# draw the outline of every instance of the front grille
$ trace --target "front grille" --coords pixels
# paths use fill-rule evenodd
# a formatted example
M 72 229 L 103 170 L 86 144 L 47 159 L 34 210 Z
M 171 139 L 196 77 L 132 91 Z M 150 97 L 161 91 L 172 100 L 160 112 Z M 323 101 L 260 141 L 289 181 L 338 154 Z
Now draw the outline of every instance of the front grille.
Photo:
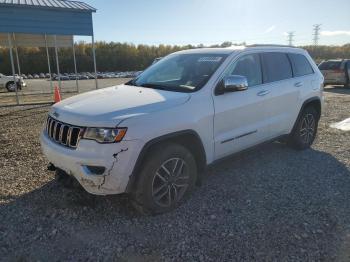
M 83 130 L 81 127 L 78 127 L 66 124 L 56 120 L 53 118 L 49 116 L 46 122 L 46 130 L 47 134 L 50 138 L 50 139 L 59 144 L 72 148 L 76 148 Z

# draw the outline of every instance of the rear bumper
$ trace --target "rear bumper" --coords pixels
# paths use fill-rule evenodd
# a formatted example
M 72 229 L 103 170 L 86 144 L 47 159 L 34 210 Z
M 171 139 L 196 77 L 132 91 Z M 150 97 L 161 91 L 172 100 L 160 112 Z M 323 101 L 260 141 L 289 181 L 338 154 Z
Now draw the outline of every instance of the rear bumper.
M 42 151 L 48 160 L 56 167 L 64 171 L 68 174 L 74 176 L 87 192 L 98 195 L 102 195 L 117 194 L 125 192 L 128 183 L 140 149 L 140 144 L 138 140 L 128 141 L 124 141 L 120 143 L 112 144 L 98 144 L 97 142 L 89 140 L 80 140 L 78 147 L 74 150 L 55 143 L 43 131 L 40 138 Z M 93 174 L 86 166 L 101 167 L 105 167 L 104 174 Z

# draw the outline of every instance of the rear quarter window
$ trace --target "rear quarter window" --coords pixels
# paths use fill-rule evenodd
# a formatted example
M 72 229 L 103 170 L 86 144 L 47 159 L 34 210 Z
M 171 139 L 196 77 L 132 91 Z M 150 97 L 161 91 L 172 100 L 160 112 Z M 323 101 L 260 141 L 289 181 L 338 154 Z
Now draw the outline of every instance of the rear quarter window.
M 326 61 L 328 62 L 323 62 L 319 65 L 319 69 L 322 70 L 336 70 L 341 68 L 341 62 L 335 61 Z
M 293 75 L 296 77 L 312 74 L 314 73 L 313 69 L 309 62 L 305 56 L 301 54 L 295 54 L 291 53 L 287 55 L 289 56 L 292 66 L 293 70 Z
M 287 56 L 287 54 L 278 52 L 268 52 L 266 53 L 261 53 L 262 63 L 263 67 L 263 71 L 264 83 L 267 83 L 292 78 L 292 71 L 291 64 Z

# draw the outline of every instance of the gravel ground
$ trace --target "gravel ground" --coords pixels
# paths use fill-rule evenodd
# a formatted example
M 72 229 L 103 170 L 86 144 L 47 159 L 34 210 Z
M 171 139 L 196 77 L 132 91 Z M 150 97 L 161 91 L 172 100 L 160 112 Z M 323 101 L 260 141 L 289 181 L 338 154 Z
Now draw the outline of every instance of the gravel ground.
M 77 189 L 65 189 L 56 183 L 52 174 L 46 170 L 47 163 L 40 151 L 38 136 L 49 107 L 0 109 L 0 260 L 9 261 L 195 261 L 350 261 L 350 133 L 329 128 L 329 124 L 348 118 L 350 113 L 350 90 L 335 88 L 326 91 L 326 107 L 320 124 L 318 137 L 312 149 L 301 152 L 294 151 L 279 143 L 264 145 L 252 151 L 235 156 L 209 168 L 203 185 L 198 187 L 189 201 L 174 212 L 154 217 L 139 216 L 132 208 L 126 196 L 96 197 Z

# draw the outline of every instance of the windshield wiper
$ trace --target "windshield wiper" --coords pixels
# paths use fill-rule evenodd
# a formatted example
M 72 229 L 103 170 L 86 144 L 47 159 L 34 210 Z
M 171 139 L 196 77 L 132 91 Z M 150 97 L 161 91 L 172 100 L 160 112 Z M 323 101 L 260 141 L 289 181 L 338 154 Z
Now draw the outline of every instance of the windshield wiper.
M 167 90 L 169 89 L 164 86 L 158 84 L 150 83 L 144 83 L 137 86 L 143 87 L 150 88 L 151 88 L 163 90 Z

